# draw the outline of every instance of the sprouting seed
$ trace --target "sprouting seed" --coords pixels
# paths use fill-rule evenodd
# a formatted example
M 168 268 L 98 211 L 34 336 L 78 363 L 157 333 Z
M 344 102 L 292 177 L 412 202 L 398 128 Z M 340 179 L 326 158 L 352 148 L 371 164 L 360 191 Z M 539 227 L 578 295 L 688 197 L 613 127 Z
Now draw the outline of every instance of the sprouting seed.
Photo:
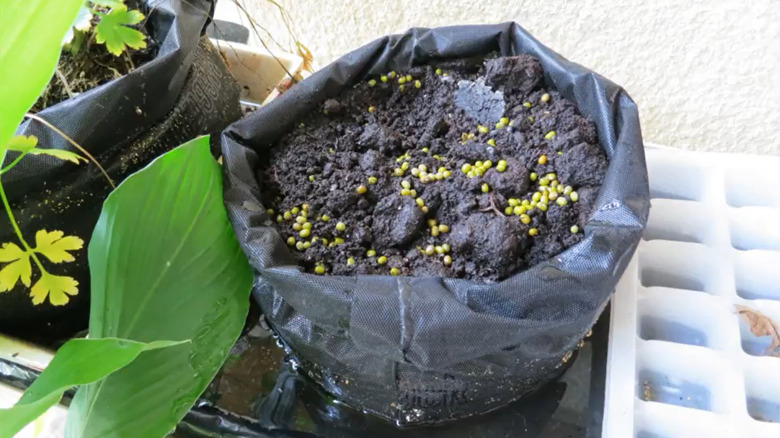
M 304 203 L 301 205 L 301 209 L 304 211 L 307 211 L 309 209 L 309 205 L 308 203 Z
M 507 125 L 508 125 L 510 121 L 509 120 L 507 117 L 501 117 L 499 123 L 506 126 Z
M 394 276 L 400 275 L 399 274 L 399 269 L 394 267 L 390 269 L 390 274 Z
M 487 141 L 487 144 L 493 147 L 496 147 L 496 143 L 494 139 L 493 140 L 492 138 Z
M 421 88 L 421 82 L 419 80 L 415 80 L 414 83 L 415 88 Z
M 550 95 L 548 93 L 544 93 L 540 98 L 541 102 L 545 103 L 549 101 L 550 99 Z
M 306 249 L 304 243 L 304 242 L 299 241 L 295 243 L 295 246 L 297 250 L 302 251 Z
M 320 239 L 323 245 L 327 245 L 329 241 L 328 240 L 328 239 L 323 237 L 323 238 Z
M 308 179 L 310 182 L 314 182 L 315 178 L 315 176 L 313 175 L 308 175 Z
M 376 108 L 375 106 L 369 106 L 368 109 L 367 109 L 369 113 L 371 113 L 375 112 Z
M 306 222 L 302 224 L 302 228 L 305 229 L 311 229 L 311 224 L 310 222 Z
M 576 234 L 579 232 L 579 227 L 576 225 L 572 225 L 570 229 L 571 233 Z
M 302 216 L 297 216 L 295 220 L 297 223 L 302 224 L 306 222 L 306 218 Z
M 376 255 L 376 251 L 372 249 L 368 249 L 370 250 L 367 250 L 366 255 L 369 257 L 374 257 Z
M 548 193 L 547 197 L 548 195 L 549 200 L 554 201 L 558 199 L 559 197 L 557 191 L 552 191 L 552 190 Z
M 294 237 L 293 236 L 289 236 L 286 241 L 287 245 L 291 246 L 295 245 L 296 242 Z
M 409 196 L 411 194 L 411 190 L 407 189 L 403 189 L 400 191 L 400 195 L 403 196 Z
M 525 214 L 521 214 L 520 217 L 520 221 L 524 224 L 528 224 L 531 222 L 531 218 L 527 215 Z
M 525 209 L 521 206 L 515 206 L 513 209 L 513 213 L 516 215 L 520 215 L 524 213 L 525 211 Z
M 435 70 L 435 74 L 437 75 L 441 75 L 442 74 L 442 70 L 440 68 L 436 68 Z
M 524 101 L 523 106 L 527 108 L 531 108 L 531 106 L 532 106 L 530 102 L 525 102 Z
M 399 91 L 403 92 L 405 89 L 405 85 L 399 85 Z
M 409 167 L 409 162 L 406 162 L 406 161 L 402 163 L 401 168 L 402 171 L 406 171 Z
M 532 181 L 536 181 L 538 177 L 538 175 L 534 172 L 532 172 L 531 174 L 530 172 L 529 179 Z
M 550 140 L 556 136 L 556 132 L 554 131 L 550 131 L 543 137 L 547 140 Z
M 418 207 L 423 207 L 424 205 L 424 201 L 423 199 L 418 197 L 418 198 L 415 199 L 415 202 Z
M 430 229 L 430 233 L 432 237 L 436 237 L 439 235 L 439 231 L 438 227 L 434 227 Z
M 411 82 L 413 79 L 412 75 L 407 75 L 405 76 L 406 82 Z
M 435 249 L 434 245 L 427 245 L 424 251 L 426 255 L 433 255 L 435 251 Z
M 286 220 L 291 220 L 293 215 L 292 214 L 290 211 L 285 211 L 283 215 L 283 218 Z
M 507 215 L 511 215 L 513 212 L 513 207 L 511 206 L 507 206 L 504 211 L 505 214 Z
M 381 256 L 376 259 L 377 263 L 381 265 L 385 264 L 387 261 L 387 257 L 385 256 Z
M 572 191 L 569 195 L 570 200 L 573 202 L 577 202 L 578 200 L 578 194 L 576 191 Z
M 509 198 L 507 202 L 509 206 L 513 206 L 512 207 L 519 205 L 519 203 L 518 199 L 514 198 Z
M 452 264 L 452 260 L 451 256 L 447 255 L 446 254 L 443 258 L 443 263 L 445 266 L 449 266 Z
M 568 196 L 569 195 L 573 192 L 573 190 L 572 186 L 565 186 L 564 191 L 563 189 L 563 194 Z
M 543 212 L 547 211 L 548 207 L 546 203 L 539 202 L 538 204 L 537 202 L 536 208 Z
M 411 188 L 411 184 L 410 182 L 406 180 L 402 180 L 401 182 L 401 186 L 405 189 L 409 189 Z
M 403 85 L 406 81 L 405 77 L 401 77 L 398 79 L 398 83 L 401 85 Z
M 528 230 L 528 234 L 531 236 L 535 236 L 538 235 L 538 229 L 536 228 L 531 228 Z
M 489 131 L 489 130 L 486 126 L 480 125 L 478 125 L 477 128 L 478 132 L 483 133 L 488 133 Z
M 309 236 L 310 234 L 310 229 L 303 229 L 299 232 L 299 236 L 303 238 L 305 238 Z
M 384 75 L 380 76 L 380 78 L 381 82 L 385 83 L 386 81 L 387 83 L 388 77 L 385 75 Z
M 561 196 L 556 199 L 556 203 L 561 206 L 563 206 L 567 205 L 567 200 L 565 197 Z
M 370 178 L 369 176 L 367 180 L 368 184 L 376 184 L 377 182 L 377 178 L 372 176 Z
M 440 255 L 444 253 L 442 246 L 438 246 L 435 246 L 435 253 Z
M 295 223 L 293 223 L 292 227 L 294 231 L 298 231 L 302 230 L 302 224 L 301 224 L 297 222 Z
M 427 147 L 425 147 L 421 149 L 423 153 L 424 152 L 426 153 L 429 152 L 429 148 Z
M 401 168 L 395 168 L 393 172 L 394 175 L 397 176 L 403 176 L 404 174 L 404 170 Z
M 527 118 L 529 122 L 533 124 L 535 120 L 533 116 L 528 116 Z
M 411 189 L 410 192 L 409 196 L 416 197 L 417 195 L 417 193 L 415 189 Z
M 490 190 L 490 188 L 488 184 L 487 183 L 483 183 L 481 186 L 481 191 L 484 193 L 488 193 Z
M 353 257 L 349 257 L 348 259 L 347 257 L 346 264 L 349 266 L 354 265 L 355 261 Z M 385 79 L 386 82 L 386 77 L 383 76 Z
M 368 81 L 369 88 L 370 87 L 374 87 L 377 83 L 375 79 L 372 79 Z
M 300 211 L 301 210 L 297 207 L 293 207 L 290 211 L 292 215 L 298 215 L 298 214 Z
M 367 192 L 367 188 L 365 185 L 361 185 L 356 188 L 356 192 L 359 194 L 364 194 Z
M 345 241 L 344 239 L 340 237 L 336 237 L 335 239 L 334 237 L 333 243 L 335 243 L 337 245 L 343 244 Z
M 487 169 L 491 168 L 493 164 L 491 160 L 488 160 L 484 162 L 483 165 L 484 168 Z
M 419 169 L 415 167 L 416 168 L 412 168 L 411 171 L 412 176 L 417 177 L 418 177 L 420 173 Z
M 283 216 L 281 215 L 277 215 L 276 217 L 276 221 L 277 223 L 281 223 L 283 220 Z
M 538 164 L 543 165 L 547 163 L 547 159 L 546 155 L 541 155 L 538 159 Z
M 427 214 L 429 211 L 429 207 L 427 206 L 423 206 L 422 208 L 421 206 L 421 211 L 425 214 Z
M 315 268 L 315 273 L 319 275 L 323 275 L 325 272 L 325 267 L 322 265 L 317 265 Z
M 392 72 L 389 72 L 387 76 L 391 79 L 392 79 L 396 77 L 396 72 L 394 71 L 390 71 Z
M 449 226 L 445 224 L 439 224 L 438 227 L 439 232 L 442 233 L 448 233 L 450 230 Z
M 345 223 L 342 222 L 338 222 L 335 227 L 337 231 L 344 231 L 346 230 L 346 226 Z
M 507 162 L 504 160 L 499 160 L 498 164 L 497 162 L 496 170 L 499 172 L 503 172 L 506 170 L 507 166 Z
M 532 196 L 532 201 L 537 201 L 537 202 L 541 199 L 541 195 L 542 196 L 540 192 L 535 192 Z
M 445 243 L 441 245 L 441 246 L 444 251 L 444 253 L 448 253 L 449 252 L 451 248 L 449 244 Z

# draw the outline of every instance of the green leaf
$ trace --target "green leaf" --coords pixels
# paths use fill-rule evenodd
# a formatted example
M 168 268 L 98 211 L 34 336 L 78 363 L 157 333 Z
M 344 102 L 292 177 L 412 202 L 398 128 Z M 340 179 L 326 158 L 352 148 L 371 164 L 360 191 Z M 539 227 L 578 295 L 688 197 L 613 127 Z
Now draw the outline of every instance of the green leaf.
M 96 41 L 101 44 L 105 44 L 108 51 L 113 55 L 118 56 L 128 47 L 138 49 L 146 47 L 145 37 L 143 33 L 125 26 L 138 24 L 145 17 L 142 13 L 136 10 L 129 10 L 123 5 L 113 9 L 108 13 L 103 15 L 96 27 L 95 31 Z
M 92 25 L 91 21 L 93 17 L 92 11 L 88 1 L 84 0 L 72 25 L 68 30 L 62 41 L 62 46 L 72 42 L 74 38 L 76 30 L 84 32 L 90 29 Z
M 147 353 L 120 371 L 99 382 L 81 387 L 70 407 L 66 437 L 162 437 L 172 430 L 214 377 L 240 333 L 246 317 L 253 274 L 237 242 L 223 205 L 220 167 L 210 154 L 208 137 L 203 137 L 187 143 L 157 159 L 152 164 L 125 180 L 106 200 L 88 250 L 91 279 L 90 337 L 117 337 L 145 342 L 161 339 L 192 339 L 192 343 L 179 348 Z
M 69 161 L 75 164 L 80 164 L 80 161 L 86 162 L 87 159 L 73 152 L 57 149 L 47 149 L 35 148 L 31 150 L 30 149 L 29 154 L 34 155 L 46 155 L 54 157 L 64 161 Z
M 38 142 L 37 136 L 28 136 L 18 135 L 10 138 L 8 141 L 6 146 L 8 150 L 26 153 L 34 149 Z
M 106 338 L 102 339 L 73 339 L 63 345 L 46 368 L 26 391 L 13 408 L 0 409 L 0 438 L 11 438 L 27 424 L 34 420 L 59 401 L 64 391 L 73 386 L 88 384 L 104 377 L 129 364 L 143 352 L 180 345 L 189 341 L 159 341 L 146 343 L 117 339 Z
M 91 3 L 96 5 L 105 7 L 110 8 L 114 8 L 123 7 L 124 5 L 124 0 L 90 0 Z
M 45 230 L 38 230 L 36 234 L 36 244 L 35 251 L 47 257 L 53 263 L 71 262 L 76 259 L 67 251 L 75 251 L 83 248 L 83 240 L 75 236 L 64 236 L 63 231 L 53 231 L 49 232 Z
M 8 140 L 12 136 L 24 115 L 35 102 L 53 75 L 60 52 L 62 38 L 73 22 L 83 0 L 2 0 L 0 19 L 0 155 L 1 158 Z
M 13 243 L 3 243 L 0 249 L 0 262 L 4 262 L 9 263 L 0 270 L 0 293 L 9 291 L 13 289 L 18 281 L 21 281 L 24 285 L 29 287 L 31 283 L 31 279 L 32 269 L 29 254 Z

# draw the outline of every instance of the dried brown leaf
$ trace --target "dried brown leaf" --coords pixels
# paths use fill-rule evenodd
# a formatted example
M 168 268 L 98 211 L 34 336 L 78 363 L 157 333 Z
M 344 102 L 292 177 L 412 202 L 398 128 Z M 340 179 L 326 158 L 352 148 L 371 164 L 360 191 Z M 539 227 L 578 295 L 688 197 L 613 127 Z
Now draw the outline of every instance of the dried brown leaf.
M 738 315 L 747 323 L 752 334 L 757 337 L 770 336 L 771 340 L 770 344 L 765 350 L 764 354 L 773 356 L 780 357 L 780 330 L 774 321 L 760 312 L 745 306 L 735 304 Z

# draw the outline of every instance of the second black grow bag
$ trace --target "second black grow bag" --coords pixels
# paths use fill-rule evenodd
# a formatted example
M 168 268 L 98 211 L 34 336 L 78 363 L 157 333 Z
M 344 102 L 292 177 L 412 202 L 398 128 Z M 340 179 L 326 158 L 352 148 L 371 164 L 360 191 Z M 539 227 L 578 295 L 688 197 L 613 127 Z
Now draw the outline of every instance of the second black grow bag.
M 273 327 L 303 368 L 331 394 L 348 404 L 402 424 L 432 422 L 463 417 L 492 410 L 518 398 L 554 378 L 563 370 L 565 361 L 601 313 L 639 242 L 649 212 L 649 193 L 644 153 L 636 105 L 621 87 L 546 48 L 515 23 L 495 25 L 463 26 L 411 30 L 404 34 L 384 37 L 340 58 L 255 113 L 229 127 L 223 135 L 222 149 L 225 161 L 225 200 L 236 234 L 257 275 L 253 293 Z M 339 96 L 356 82 L 385 73 L 454 58 L 483 56 L 495 51 L 504 56 L 528 53 L 540 59 L 547 83 L 576 104 L 583 115 L 595 121 L 600 142 L 611 162 L 592 213 L 584 227 L 584 240 L 555 257 L 492 285 L 452 278 L 376 276 L 318 276 L 302 272 L 259 201 L 262 190 L 256 175 L 260 158 L 266 155 L 274 140 L 300 122 L 328 98 Z
M 144 11 L 148 16 L 144 26 L 159 48 L 156 57 L 126 75 L 40 111 L 37 115 L 55 126 L 92 154 L 102 165 L 116 184 L 160 155 L 201 134 L 217 134 L 231 122 L 240 118 L 239 87 L 228 71 L 219 53 L 203 34 L 214 7 L 212 0 L 146 0 Z M 67 305 L 52 305 L 48 300 L 36 305 L 31 302 L 30 289 L 18 283 L 12 290 L 0 294 L 0 332 L 17 336 L 38 343 L 53 345 L 87 327 L 89 307 L 89 272 L 87 264 L 86 249 L 104 200 L 112 188 L 105 177 L 92 162 L 77 165 L 42 155 L 28 155 L 9 172 L 3 175 L 2 180 L 23 235 L 34 246 L 37 230 L 58 231 L 84 239 L 84 248 L 72 252 L 76 261 L 54 265 L 43 257 L 42 261 L 52 275 L 69 275 L 79 282 L 77 295 L 70 296 Z M 76 151 L 65 139 L 36 120 L 26 120 L 16 134 L 38 136 L 40 147 Z M 20 245 L 4 214 L 0 218 L 0 244 L 9 242 Z M 32 285 L 37 281 L 38 269 L 33 269 Z M 15 158 L 15 153 L 9 153 L 6 164 Z

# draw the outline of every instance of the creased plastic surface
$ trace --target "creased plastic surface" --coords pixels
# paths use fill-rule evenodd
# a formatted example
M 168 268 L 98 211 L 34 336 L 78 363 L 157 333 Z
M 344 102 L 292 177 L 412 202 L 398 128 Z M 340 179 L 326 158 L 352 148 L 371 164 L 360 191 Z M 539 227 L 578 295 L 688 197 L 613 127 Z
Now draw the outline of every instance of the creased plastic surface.
M 212 0 L 146 0 L 149 8 L 146 28 L 160 45 L 156 58 L 126 75 L 41 111 L 38 115 L 56 126 L 95 156 L 117 184 L 161 154 L 198 135 L 210 134 L 214 137 L 231 122 L 240 117 L 239 88 L 226 68 L 218 52 L 201 33 L 208 22 L 213 4 Z M 112 189 L 93 163 L 75 165 L 44 156 L 27 156 L 11 171 L 3 175 L 3 183 L 23 233 L 32 243 L 37 229 L 58 230 L 84 239 L 84 249 L 73 253 L 77 261 L 55 265 L 44 262 L 53 274 L 73 276 L 79 283 L 79 293 L 65 306 L 55 307 L 46 302 L 33 307 L 27 289 L 18 284 L 16 288 L 0 295 L 0 331 L 32 341 L 49 345 L 72 336 L 76 331 L 86 328 L 89 304 L 89 282 L 86 248 L 104 199 Z M 37 135 L 41 147 L 74 150 L 60 136 L 36 121 L 25 121 L 16 134 Z M 16 242 L 16 237 L 3 216 L 0 220 L 0 242 Z
M 296 355 L 305 369 L 328 391 L 349 404 L 400 423 L 430 422 L 467 416 L 498 408 L 560 374 L 565 354 L 573 350 L 600 314 L 638 243 L 649 212 L 649 190 L 637 107 L 622 88 L 546 48 L 514 22 L 496 25 L 464 26 L 411 30 L 402 35 L 383 37 L 337 60 L 253 114 L 232 125 L 224 132 L 222 145 L 225 163 L 225 201 L 239 241 L 258 274 L 254 293 L 275 330 Z M 480 56 L 497 50 L 501 55 L 530 54 L 540 58 L 547 82 L 577 104 L 582 114 L 596 121 L 600 141 L 611 162 L 593 212 L 584 228 L 585 239 L 554 258 L 493 284 L 438 277 L 413 278 L 384 276 L 324 277 L 300 272 L 285 243 L 261 208 L 245 209 L 246 202 L 258 205 L 261 191 L 256 175 L 259 158 L 265 155 L 274 139 L 293 127 L 327 98 L 334 97 L 365 77 L 449 58 Z

